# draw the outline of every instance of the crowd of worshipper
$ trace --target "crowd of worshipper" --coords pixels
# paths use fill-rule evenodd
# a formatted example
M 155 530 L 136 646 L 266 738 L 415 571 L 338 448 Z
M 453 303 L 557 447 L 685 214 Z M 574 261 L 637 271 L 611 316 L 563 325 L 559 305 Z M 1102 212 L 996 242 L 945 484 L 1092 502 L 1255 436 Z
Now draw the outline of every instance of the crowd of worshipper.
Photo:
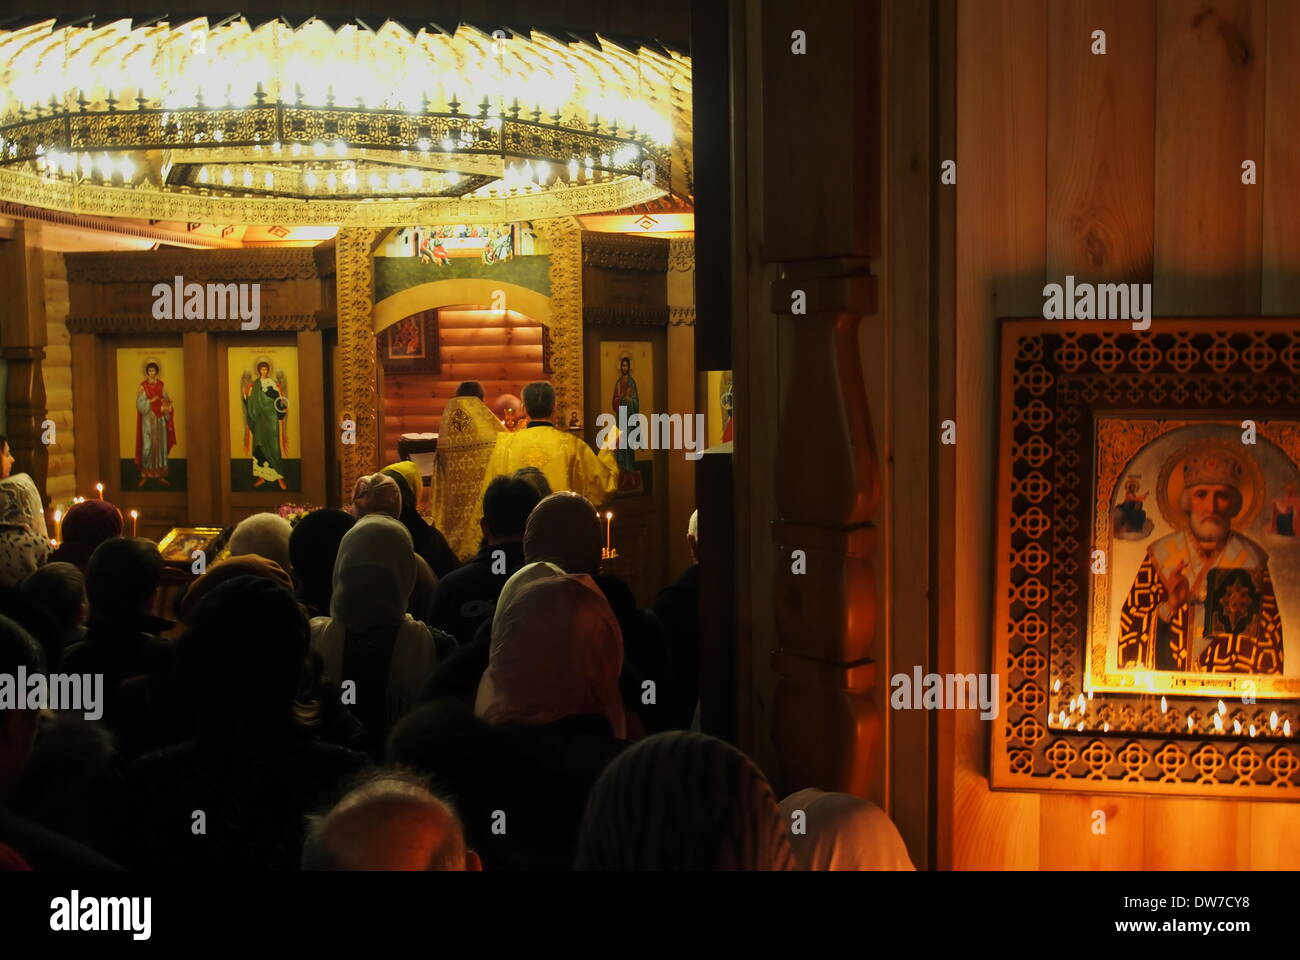
M 901 837 L 881 809 L 855 796 L 805 789 L 779 803 L 762 771 L 735 746 L 699 732 L 699 676 L 697 516 L 686 533 L 693 563 L 643 610 L 625 582 L 602 571 L 602 526 L 592 502 L 528 468 L 491 477 L 482 493 L 479 549 L 464 563 L 417 508 L 420 472 L 404 462 L 357 481 L 349 509 L 317 509 L 292 524 L 277 514 L 259 513 L 240 521 L 229 538 L 229 552 L 159 610 L 165 563 L 154 541 L 123 535 L 123 515 L 105 499 L 80 501 L 66 513 L 57 550 L 51 547 L 36 486 L 26 474 L 12 475 L 6 442 L 0 491 L 0 675 L 101 675 L 103 695 L 97 714 L 16 704 L 0 710 L 0 869 L 526 870 L 531 869 L 913 869 Z

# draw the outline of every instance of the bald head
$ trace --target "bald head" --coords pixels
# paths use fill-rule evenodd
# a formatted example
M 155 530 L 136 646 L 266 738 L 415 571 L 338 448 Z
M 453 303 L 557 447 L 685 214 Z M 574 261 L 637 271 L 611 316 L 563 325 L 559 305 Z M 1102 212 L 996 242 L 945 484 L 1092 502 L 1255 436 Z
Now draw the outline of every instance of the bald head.
M 309 818 L 309 833 L 303 855 L 303 869 L 319 871 L 338 870 L 382 871 L 479 870 L 478 856 L 466 848 L 462 826 L 454 810 L 428 790 L 418 778 L 390 770 L 376 775 L 351 791 L 327 814 Z

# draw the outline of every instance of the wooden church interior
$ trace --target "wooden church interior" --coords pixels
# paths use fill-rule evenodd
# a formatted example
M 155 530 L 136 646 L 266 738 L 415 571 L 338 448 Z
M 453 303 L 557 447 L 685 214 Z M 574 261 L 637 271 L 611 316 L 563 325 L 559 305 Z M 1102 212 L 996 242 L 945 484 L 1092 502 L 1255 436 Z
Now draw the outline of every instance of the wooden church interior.
M 669 181 L 649 191 L 592 183 L 610 199 L 571 204 L 558 189 L 530 205 L 437 199 L 420 218 L 232 223 L 197 213 L 224 188 L 186 188 L 192 216 L 110 215 L 104 205 L 68 209 L 0 164 L 0 318 L 5 436 L 51 512 L 98 485 L 153 540 L 178 527 L 224 527 L 286 503 L 344 506 L 356 477 L 426 451 L 460 382 L 477 379 L 498 416 L 535 379 L 556 384 L 558 424 L 594 445 L 611 372 L 601 359 L 618 344 L 642 344 L 656 410 L 707 417 L 707 452 L 696 462 L 670 450 L 640 456 L 642 485 L 613 499 L 614 572 L 628 581 L 642 607 L 689 565 L 686 524 L 700 511 L 702 727 L 753 756 L 781 796 L 807 784 L 866 797 L 891 816 L 917 869 L 1294 869 L 1300 866 L 1300 748 L 1278 728 L 1252 743 L 1133 730 L 1124 738 L 1047 727 L 1025 742 L 1030 686 L 1056 709 L 1047 677 L 996 651 L 1004 320 L 1041 317 L 1047 282 L 1152 283 L 1157 330 L 1176 332 L 1181 318 L 1286 318 L 1300 331 L 1300 7 L 1289 0 L 863 0 L 669 0 L 654 4 L 448 0 L 436 18 L 471 49 L 491 49 L 493 24 L 564 25 L 575 49 L 662 70 L 672 131 Z M 232 482 L 235 364 L 293 355 L 297 490 Z M 185 387 L 179 422 L 186 472 L 180 489 L 123 486 L 122 377 L 139 367 L 150 350 Z M 893 677 L 923 673 L 1001 675 L 1005 714 L 891 708 Z M 153 287 L 185 281 L 260 284 L 261 324 L 155 316 Z M 282 1 L 266 14 L 301 22 L 431 16 L 419 4 Z M 465 224 L 514 232 L 509 262 L 487 263 L 476 238 L 443 260 L 420 255 L 430 229 Z M 88 12 L 51 0 L 2 31 Z M 717 383 L 735 383 L 735 430 L 723 440 Z M 1130 740 L 1151 756 L 1127 778 L 1119 754 Z M 1166 741 L 1187 755 L 1162 776 L 1156 755 Z M 425 353 L 404 358 L 393 344 L 416 330 Z M 1243 777 L 1226 757 L 1243 748 L 1259 759 Z M 127 17 L 126 4 L 99 0 L 98 14 Z M 1300 696 L 1278 697 L 1276 711 L 1294 717 Z M 1084 754 L 1093 743 L 1110 759 L 1091 769 Z M 1242 183 L 1242 161 L 1257 161 L 1258 183 Z M 1044 760 L 1053 736 L 1069 763 Z M 956 443 L 940 442 L 943 422 L 955 421 Z M 1090 49 L 1094 30 L 1105 31 L 1106 54 Z

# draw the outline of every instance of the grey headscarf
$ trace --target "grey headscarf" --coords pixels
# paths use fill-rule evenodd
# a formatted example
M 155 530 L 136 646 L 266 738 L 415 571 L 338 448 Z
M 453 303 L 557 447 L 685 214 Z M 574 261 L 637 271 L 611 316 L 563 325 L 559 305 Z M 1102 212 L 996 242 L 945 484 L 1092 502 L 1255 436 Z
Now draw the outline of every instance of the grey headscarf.
M 586 809 L 575 867 L 582 870 L 787 870 L 795 869 L 785 825 L 769 784 L 751 760 L 734 747 L 714 737 L 682 730 L 654 735 L 624 752 L 604 771 L 591 792 Z

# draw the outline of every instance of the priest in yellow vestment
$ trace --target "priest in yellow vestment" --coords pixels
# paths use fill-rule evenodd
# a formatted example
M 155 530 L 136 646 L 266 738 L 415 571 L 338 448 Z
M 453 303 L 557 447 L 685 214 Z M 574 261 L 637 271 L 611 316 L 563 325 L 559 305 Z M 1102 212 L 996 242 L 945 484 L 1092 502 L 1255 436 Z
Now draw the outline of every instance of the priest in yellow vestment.
M 525 386 L 522 399 L 530 421 L 527 427 L 517 431 L 500 433 L 482 479 L 482 492 L 496 475 L 511 475 L 522 467 L 536 467 L 545 475 L 553 492 L 570 491 L 583 495 L 598 507 L 612 500 L 618 488 L 619 469 L 612 449 L 604 449 L 597 454 L 579 437 L 555 427 L 551 422 L 555 400 L 554 388 L 547 382 L 535 382 Z M 617 437 L 611 434 L 611 447 Z
M 435 524 L 446 538 L 450 547 L 463 563 L 477 553 L 482 535 L 477 521 L 481 516 L 482 479 L 498 435 L 504 432 L 501 422 L 483 400 L 482 388 L 477 382 L 467 381 L 458 388 L 457 395 L 450 399 L 442 415 L 432 485 L 432 514 Z

